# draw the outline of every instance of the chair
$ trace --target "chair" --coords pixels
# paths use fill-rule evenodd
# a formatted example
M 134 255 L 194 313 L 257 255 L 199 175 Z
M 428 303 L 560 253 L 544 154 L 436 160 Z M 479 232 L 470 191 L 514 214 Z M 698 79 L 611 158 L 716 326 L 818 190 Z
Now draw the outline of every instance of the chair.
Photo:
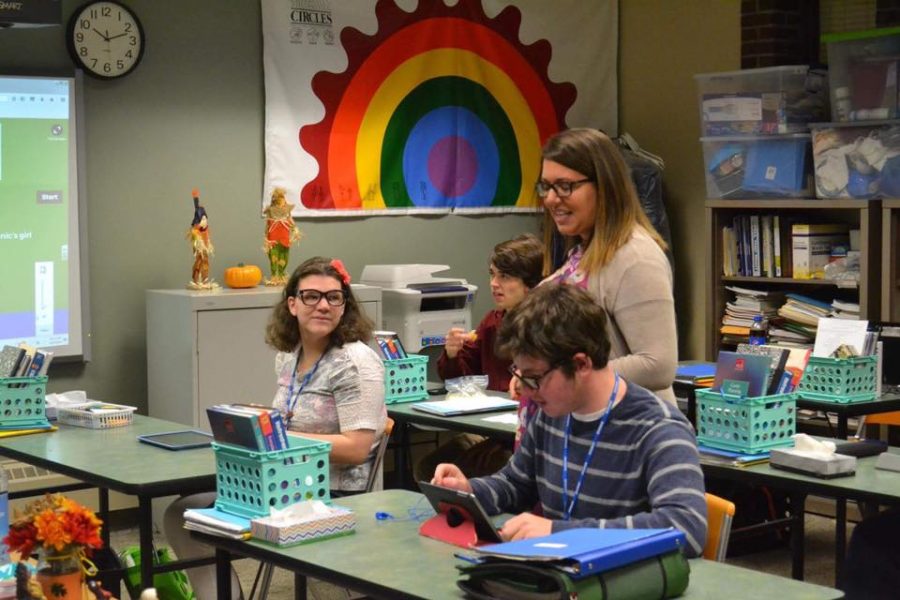
M 386 453 L 389 439 L 395 423 L 392 418 L 387 417 L 383 434 L 376 449 L 365 489 L 363 493 L 374 491 L 376 482 L 380 480 L 379 476 L 382 471 L 384 457 Z M 274 570 L 274 564 L 266 562 L 261 562 L 258 569 L 248 600 L 256 598 L 263 600 L 267 598 Z M 258 583 L 259 585 L 259 596 L 256 595 Z
M 707 540 L 702 554 L 705 559 L 723 562 L 726 556 L 732 523 L 735 512 L 735 503 L 706 492 L 707 512 Z

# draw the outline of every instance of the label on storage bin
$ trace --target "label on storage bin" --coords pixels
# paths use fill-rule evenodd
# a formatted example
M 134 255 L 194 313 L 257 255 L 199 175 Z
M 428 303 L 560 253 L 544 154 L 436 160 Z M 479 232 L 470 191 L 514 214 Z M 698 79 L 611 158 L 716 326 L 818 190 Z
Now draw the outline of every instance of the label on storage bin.
M 722 121 L 759 121 L 763 119 L 762 100 L 761 94 L 754 96 L 705 96 L 702 105 L 704 119 L 711 122 Z
M 733 395 L 741 397 L 746 397 L 749 390 L 749 382 L 745 381 L 729 380 L 727 379 L 722 382 L 721 391 L 727 395 Z

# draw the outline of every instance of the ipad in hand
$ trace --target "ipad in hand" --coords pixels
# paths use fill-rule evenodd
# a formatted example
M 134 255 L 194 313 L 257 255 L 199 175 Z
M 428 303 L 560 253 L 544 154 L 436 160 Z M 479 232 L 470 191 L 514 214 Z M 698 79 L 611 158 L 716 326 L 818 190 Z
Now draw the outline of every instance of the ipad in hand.
M 440 514 L 446 514 L 448 526 L 454 527 L 467 520 L 471 520 L 474 524 L 479 543 L 499 543 L 503 542 L 497 529 L 474 494 L 431 484 L 421 480 L 418 484 L 420 489 L 436 512 Z

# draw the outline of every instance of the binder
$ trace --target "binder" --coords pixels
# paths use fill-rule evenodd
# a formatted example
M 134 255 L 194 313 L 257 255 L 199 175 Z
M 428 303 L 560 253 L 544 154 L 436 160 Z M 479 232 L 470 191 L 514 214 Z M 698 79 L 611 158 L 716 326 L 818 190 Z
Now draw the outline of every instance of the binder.
M 258 416 L 249 412 L 236 410 L 228 405 L 217 405 L 206 408 L 207 414 L 215 441 L 225 444 L 229 444 L 263 452 L 267 451 L 266 441 L 261 429 Z
M 491 559 L 501 559 L 547 563 L 568 573 L 575 580 L 685 548 L 686 540 L 684 533 L 674 528 L 656 529 L 615 529 L 575 528 L 565 530 L 546 536 L 499 544 L 488 545 L 474 548 L 475 553 Z

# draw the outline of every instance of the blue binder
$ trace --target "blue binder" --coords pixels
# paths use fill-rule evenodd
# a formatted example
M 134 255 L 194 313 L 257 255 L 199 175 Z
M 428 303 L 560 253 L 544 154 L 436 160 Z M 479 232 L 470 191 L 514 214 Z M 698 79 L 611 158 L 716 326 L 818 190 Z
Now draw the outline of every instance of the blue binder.
M 574 579 L 578 579 L 681 549 L 686 546 L 686 538 L 683 532 L 673 528 L 659 529 L 616 529 L 576 528 L 561 531 L 547 536 L 474 548 L 475 552 L 489 559 L 506 559 L 538 562 L 550 565 L 566 572 Z

